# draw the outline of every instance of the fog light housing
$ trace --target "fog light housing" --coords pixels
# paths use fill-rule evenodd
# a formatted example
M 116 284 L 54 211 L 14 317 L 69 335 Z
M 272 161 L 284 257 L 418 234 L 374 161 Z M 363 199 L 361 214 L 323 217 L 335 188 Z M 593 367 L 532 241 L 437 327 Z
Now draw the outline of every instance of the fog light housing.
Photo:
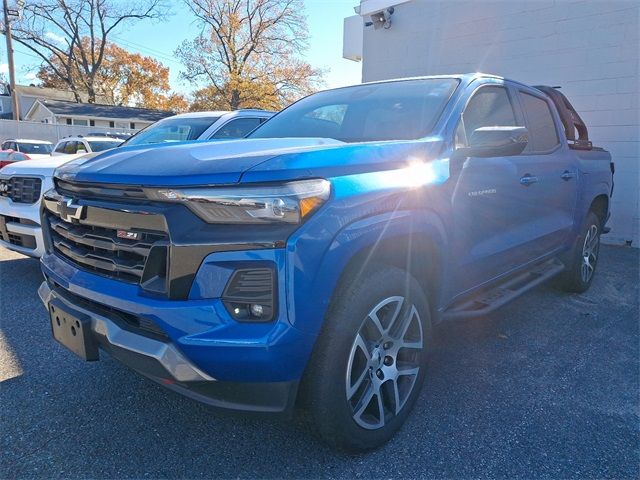
M 275 318 L 275 288 L 274 273 L 271 268 L 252 268 L 248 269 L 239 269 L 234 272 L 227 285 L 222 296 L 223 303 L 227 311 L 236 321 L 245 322 L 269 322 Z

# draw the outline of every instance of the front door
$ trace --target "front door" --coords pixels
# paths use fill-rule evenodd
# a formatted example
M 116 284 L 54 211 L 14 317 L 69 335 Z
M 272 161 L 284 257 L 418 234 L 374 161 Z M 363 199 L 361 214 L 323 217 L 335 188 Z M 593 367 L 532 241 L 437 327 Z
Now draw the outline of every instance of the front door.
M 526 179 L 536 175 L 535 164 L 528 156 L 510 156 L 486 158 L 474 157 L 466 159 L 456 178 L 451 179 L 455 184 L 452 200 L 452 260 L 454 267 L 450 294 L 454 296 L 487 282 L 523 264 L 528 260 L 527 247 L 533 234 L 531 227 L 535 216 L 535 197 Z M 487 126 L 522 126 L 524 122 L 519 109 L 514 108 L 514 100 L 508 89 L 502 86 L 491 85 L 481 87 L 476 91 L 466 106 L 456 133 L 456 143 L 465 144 L 467 139 L 475 129 Z

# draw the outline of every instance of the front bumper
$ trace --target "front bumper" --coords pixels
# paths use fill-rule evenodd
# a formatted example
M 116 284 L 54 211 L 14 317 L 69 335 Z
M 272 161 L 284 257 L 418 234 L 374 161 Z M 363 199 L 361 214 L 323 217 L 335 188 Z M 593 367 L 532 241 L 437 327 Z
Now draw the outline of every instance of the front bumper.
M 152 338 L 130 330 L 116 314 L 112 314 L 96 305 L 93 309 L 90 302 L 83 301 L 63 289 L 54 287 L 44 281 L 37 292 L 48 310 L 51 302 L 62 303 L 65 310 L 77 316 L 85 316 L 91 319 L 90 333 L 102 350 L 137 372 L 170 389 L 191 398 L 216 407 L 234 410 L 277 413 L 289 410 L 294 404 L 298 385 L 298 381 L 262 382 L 235 382 L 218 380 L 204 371 L 187 358 L 181 350 L 168 339 Z
M 4 198 L 0 198 L 0 245 L 6 248 L 32 257 L 39 258 L 44 254 L 45 246 L 42 230 L 40 224 L 39 202 L 32 204 L 26 204 L 16 203 Z

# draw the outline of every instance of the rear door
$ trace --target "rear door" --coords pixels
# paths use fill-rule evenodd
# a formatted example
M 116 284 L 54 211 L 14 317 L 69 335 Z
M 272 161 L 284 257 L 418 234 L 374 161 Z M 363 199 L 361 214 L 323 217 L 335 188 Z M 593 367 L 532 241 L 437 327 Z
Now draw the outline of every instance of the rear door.
M 522 157 L 531 164 L 537 180 L 529 189 L 532 194 L 532 205 L 534 212 L 532 227 L 533 237 L 529 248 L 530 254 L 534 258 L 548 253 L 562 246 L 571 231 L 577 195 L 577 159 L 568 149 L 560 123 L 555 117 L 552 102 L 541 92 L 531 89 L 518 89 L 517 94 L 524 116 L 530 139 Z

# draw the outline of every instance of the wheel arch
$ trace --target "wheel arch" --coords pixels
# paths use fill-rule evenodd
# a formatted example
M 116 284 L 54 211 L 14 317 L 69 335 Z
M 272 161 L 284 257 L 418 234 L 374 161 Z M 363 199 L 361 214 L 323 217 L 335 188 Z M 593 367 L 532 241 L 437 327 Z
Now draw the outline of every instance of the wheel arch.
M 600 221 L 600 228 L 602 229 L 606 223 L 609 209 L 609 199 L 608 195 L 604 194 L 600 194 L 595 197 L 592 201 L 589 208 L 588 212 L 593 212 L 597 216 Z
M 437 321 L 443 281 L 432 282 L 434 278 L 440 279 L 444 276 L 446 235 L 443 222 L 435 212 L 426 210 L 422 211 L 394 212 L 391 217 L 384 215 L 353 224 L 343 229 L 334 241 L 334 245 L 343 245 L 348 251 L 340 264 L 340 268 L 335 280 L 330 298 L 334 299 L 338 291 L 348 282 L 356 281 L 366 265 L 373 261 L 395 266 L 409 272 L 419 283 L 429 302 L 433 320 Z M 332 261 L 328 261 L 324 264 L 337 265 Z

